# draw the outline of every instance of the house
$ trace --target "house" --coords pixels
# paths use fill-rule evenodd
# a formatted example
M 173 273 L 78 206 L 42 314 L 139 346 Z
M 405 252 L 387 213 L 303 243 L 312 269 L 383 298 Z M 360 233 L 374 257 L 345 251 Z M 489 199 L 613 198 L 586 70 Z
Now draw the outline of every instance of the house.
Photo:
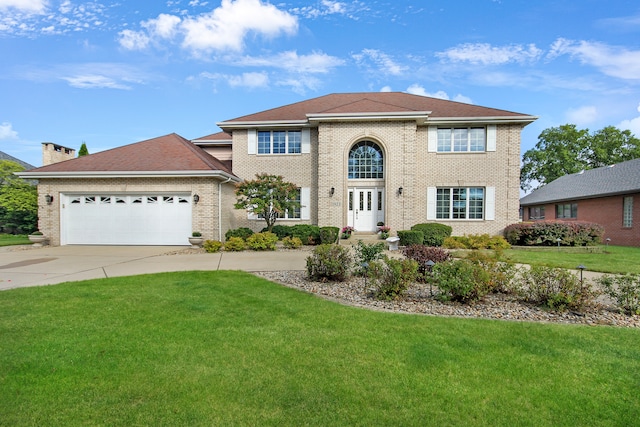
M 640 158 L 617 164 L 583 171 L 573 174 L 563 176 L 536 190 L 521 199 L 524 221 L 552 220 L 595 222 L 605 227 L 605 237 L 613 244 L 625 246 L 640 246 L 640 225 L 637 220 L 640 215 Z
M 15 162 L 25 168 L 25 170 L 29 170 L 34 168 L 35 167 L 31 165 L 8 154 L 1 151 L 0 152 L 0 161 L 3 160 Z
M 71 160 L 49 164 L 20 176 L 39 179 L 40 229 L 50 237 L 52 244 L 185 244 L 192 230 L 200 230 L 205 238 L 222 240 L 226 230 L 239 227 L 264 228 L 264 221 L 249 212 L 233 209 L 235 183 L 264 172 L 279 175 L 299 186 L 301 209 L 286 214 L 279 221 L 284 224 L 316 224 L 320 226 L 353 226 L 357 231 L 374 232 L 378 222 L 383 222 L 394 231 L 408 229 L 416 223 L 437 222 L 452 225 L 454 234 L 499 233 L 508 225 L 518 221 L 519 195 L 520 136 L 522 128 L 537 118 L 530 115 L 404 93 L 380 92 L 331 94 L 217 123 L 222 132 L 188 141 L 175 133 Z

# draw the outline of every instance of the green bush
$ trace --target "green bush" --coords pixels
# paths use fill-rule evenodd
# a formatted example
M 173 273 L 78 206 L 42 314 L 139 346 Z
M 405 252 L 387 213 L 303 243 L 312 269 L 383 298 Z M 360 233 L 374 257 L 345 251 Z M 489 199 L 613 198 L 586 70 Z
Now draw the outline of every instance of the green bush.
M 308 277 L 313 280 L 319 280 L 324 281 L 328 280 L 335 281 L 343 281 L 348 277 L 352 262 L 348 247 L 332 244 L 324 244 L 316 247 L 311 254 L 306 260 L 306 265 Z
M 500 236 L 491 236 L 488 234 L 477 234 L 475 235 L 453 236 L 445 238 L 442 246 L 449 249 L 489 249 L 500 250 L 509 249 L 510 245 L 504 237 Z
M 520 289 L 520 285 L 517 279 L 518 269 L 512 262 L 500 260 L 499 252 L 488 254 L 475 250 L 467 255 L 466 259 L 471 262 L 479 266 L 489 274 L 489 290 L 492 292 L 498 292 L 507 294 L 518 293 Z
M 276 249 L 276 245 L 278 238 L 276 234 L 268 232 L 262 232 L 253 234 L 246 239 L 246 243 L 249 248 L 256 251 L 273 251 Z
M 440 291 L 437 298 L 443 301 L 456 301 L 466 303 L 476 301 L 481 299 L 490 291 L 490 279 L 489 275 L 482 267 L 467 260 L 453 260 L 436 264 L 432 270 L 434 279 Z
M 600 277 L 597 281 L 607 295 L 614 299 L 617 303 L 618 307 L 622 309 L 625 313 L 633 315 L 640 315 L 640 275 L 636 274 L 627 274 L 629 275 L 615 276 L 607 275 Z
M 370 264 L 369 271 L 370 276 L 376 289 L 374 293 L 376 299 L 385 300 L 394 300 L 400 298 L 404 293 L 416 279 L 418 270 L 418 262 L 408 259 L 397 259 L 389 258 L 385 256 L 382 261 L 375 261 Z
M 593 245 L 601 242 L 604 234 L 604 229 L 600 224 L 578 221 L 539 221 L 535 222 L 518 223 L 507 226 L 503 232 L 506 239 L 511 245 L 530 246 L 554 246 L 558 244 L 558 238 L 561 246 L 582 246 Z
M 246 243 L 244 239 L 240 237 L 229 237 L 224 244 L 224 250 L 227 251 L 242 251 L 246 249 Z
M 283 245 L 285 248 L 290 249 L 296 249 L 302 246 L 302 242 L 299 238 L 287 236 L 282 239 Z
M 323 244 L 327 244 L 336 243 L 338 239 L 338 236 L 340 232 L 340 227 L 326 226 L 328 227 L 320 227 L 319 232 L 320 242 Z
M 360 240 L 359 240 L 354 248 L 355 252 L 355 256 L 356 268 L 358 274 L 365 274 L 365 268 L 362 264 L 369 264 L 373 262 L 382 258 L 385 247 L 384 243 L 380 242 L 381 243 L 367 244 Z
M 422 281 L 426 279 L 427 269 L 426 263 L 430 260 L 435 263 L 449 261 L 451 258 L 450 254 L 443 249 L 438 247 L 431 247 L 423 245 L 409 245 L 402 250 L 402 254 L 409 259 L 415 260 L 418 264 L 418 271 L 420 274 L 418 278 Z
M 291 236 L 300 238 L 304 245 L 315 245 L 320 243 L 320 230 L 318 226 L 312 225 L 302 224 L 298 224 L 291 227 L 292 232 Z
M 227 241 L 231 238 L 234 237 L 238 237 L 244 240 L 245 240 L 254 233 L 252 230 L 246 227 L 242 227 L 240 228 L 228 230 L 225 234 L 225 241 Z
M 410 230 L 398 230 L 397 234 L 400 240 L 399 243 L 400 246 L 423 245 L 424 235 L 422 231 Z
M 420 224 L 416 224 L 410 228 L 411 230 L 418 231 L 422 231 L 423 235 L 423 240 L 422 244 L 429 246 L 442 246 L 443 242 L 445 238 L 451 236 L 452 231 L 452 227 L 443 224 L 435 223 L 424 223 Z
M 592 303 L 597 295 L 588 281 L 581 282 L 577 276 L 564 269 L 541 266 L 533 266 L 528 270 L 523 270 L 521 274 L 522 278 L 522 296 L 528 301 L 535 304 L 545 306 L 553 310 L 563 310 L 568 309 L 579 310 Z
M 207 253 L 214 253 L 219 252 L 222 247 L 223 247 L 223 243 L 219 241 L 215 240 L 205 240 L 203 243 L 203 247 Z
M 291 237 L 293 231 L 292 226 L 285 225 L 281 225 L 275 224 L 272 228 L 271 232 L 277 235 L 280 240 L 284 239 L 286 237 Z M 260 231 L 264 232 L 268 231 L 268 230 L 267 226 Z

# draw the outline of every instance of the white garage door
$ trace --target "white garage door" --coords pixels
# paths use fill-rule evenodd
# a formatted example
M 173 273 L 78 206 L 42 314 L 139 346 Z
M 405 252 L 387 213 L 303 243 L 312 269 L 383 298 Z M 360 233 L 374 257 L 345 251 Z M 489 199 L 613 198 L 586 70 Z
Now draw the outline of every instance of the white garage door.
M 85 194 L 81 195 L 62 195 L 61 200 L 61 244 L 138 245 L 186 245 L 192 230 L 192 214 L 191 198 L 189 194 L 146 194 L 124 195 Z

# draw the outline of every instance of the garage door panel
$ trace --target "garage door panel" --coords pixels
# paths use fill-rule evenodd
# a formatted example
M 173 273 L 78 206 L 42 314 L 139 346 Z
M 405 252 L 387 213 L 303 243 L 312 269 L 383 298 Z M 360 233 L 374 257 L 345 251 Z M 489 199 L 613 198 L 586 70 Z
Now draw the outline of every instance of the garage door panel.
M 64 244 L 102 244 L 125 245 L 187 245 L 187 239 L 191 232 L 191 206 L 189 194 L 158 195 L 154 194 L 136 194 L 134 195 L 73 195 L 65 196 L 67 202 L 63 204 L 62 227 L 65 237 Z

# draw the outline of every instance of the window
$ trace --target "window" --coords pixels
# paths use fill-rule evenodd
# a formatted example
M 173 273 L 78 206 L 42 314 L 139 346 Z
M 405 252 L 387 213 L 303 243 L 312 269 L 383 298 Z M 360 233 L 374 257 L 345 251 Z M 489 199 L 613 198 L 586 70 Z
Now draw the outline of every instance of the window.
M 288 210 L 281 214 L 279 218 L 288 219 L 300 219 L 301 217 L 301 209 L 300 204 L 298 207 L 294 208 L 292 212 Z M 295 199 L 298 203 L 301 203 L 301 193 L 300 188 Z
M 349 154 L 348 167 L 348 179 L 384 179 L 383 162 L 383 158 L 382 151 L 378 145 L 370 141 L 362 141 L 353 146 Z
M 301 154 L 301 131 L 259 131 L 257 136 L 258 154 Z
M 436 191 L 436 219 L 484 219 L 485 193 L 485 189 L 480 187 L 471 187 L 469 188 L 438 188 Z
M 560 204 L 556 205 L 556 218 L 561 219 L 577 219 L 577 203 L 568 203 L 566 204 Z
M 631 228 L 633 225 L 633 196 L 628 196 L 623 198 L 623 227 L 627 228 Z
M 537 219 L 535 220 L 545 219 L 545 206 L 536 206 L 534 207 L 529 207 L 528 210 L 528 215 L 529 219 Z
M 485 151 L 486 141 L 486 135 L 485 128 L 437 128 L 437 152 L 481 152 Z

